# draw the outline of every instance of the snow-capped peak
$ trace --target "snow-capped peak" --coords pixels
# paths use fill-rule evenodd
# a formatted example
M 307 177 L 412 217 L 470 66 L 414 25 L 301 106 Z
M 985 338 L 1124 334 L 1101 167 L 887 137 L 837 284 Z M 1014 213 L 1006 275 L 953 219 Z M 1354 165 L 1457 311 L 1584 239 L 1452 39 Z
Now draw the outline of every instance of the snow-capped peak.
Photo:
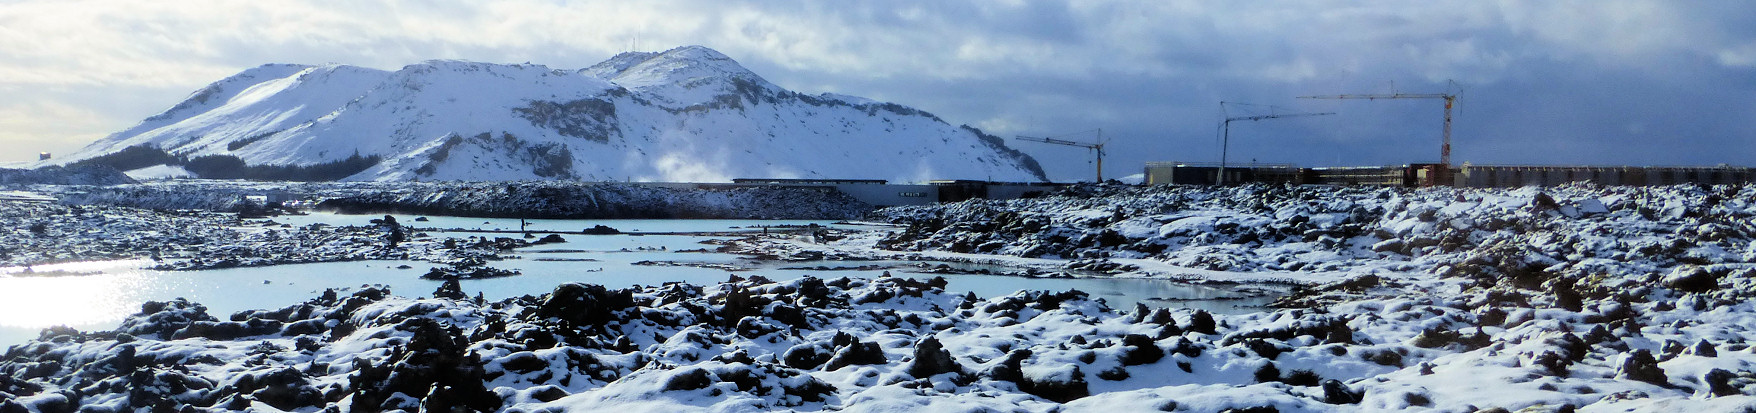
M 736 178 L 865 178 L 915 182 L 933 179 L 1042 180 L 1034 161 L 973 129 L 950 125 L 927 113 L 888 104 L 877 110 L 868 99 L 837 95 L 827 99 L 794 93 L 771 83 L 721 53 L 704 47 L 686 46 L 659 53 L 625 53 L 582 70 L 560 70 L 537 64 L 503 64 L 435 59 L 389 71 L 342 65 L 269 65 L 248 70 L 202 89 L 180 105 L 55 163 L 91 160 L 130 171 L 165 162 L 206 178 L 398 180 L 579 179 L 609 181 L 724 181 Z
M 633 66 L 646 61 L 659 54 L 658 52 L 624 52 L 616 55 L 607 60 L 580 70 L 579 73 L 583 75 L 605 79 L 609 79 Z
M 703 79 L 740 79 L 754 81 L 766 85 L 770 84 L 729 57 L 717 51 L 701 46 L 685 46 L 654 54 L 647 54 L 646 58 L 625 68 L 605 78 L 630 89 L 659 85 L 697 82 Z M 623 54 L 632 59 L 635 55 Z

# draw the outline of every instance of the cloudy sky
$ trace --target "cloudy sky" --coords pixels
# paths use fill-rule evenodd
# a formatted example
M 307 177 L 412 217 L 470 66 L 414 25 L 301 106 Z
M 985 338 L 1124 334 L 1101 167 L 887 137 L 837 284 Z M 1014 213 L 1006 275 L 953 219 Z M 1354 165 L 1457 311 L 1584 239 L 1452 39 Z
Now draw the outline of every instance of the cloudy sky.
M 1110 144 L 1106 177 L 1138 173 L 1144 161 L 1218 161 L 1221 118 L 1274 113 L 1333 112 L 1337 115 L 1233 123 L 1230 159 L 1316 166 L 1437 162 L 1443 105 L 1437 100 L 1312 100 L 1299 95 L 1460 92 L 1454 128 L 1454 163 L 1511 164 L 1756 165 L 1756 1 L 1262 1 L 760 1 L 687 0 L 657 1 L 19 1 L 0 3 L 0 162 L 32 160 L 37 152 L 67 153 L 161 111 L 208 83 L 261 63 L 341 63 L 388 69 L 435 58 L 582 68 L 626 50 L 659 51 L 686 44 L 717 48 L 778 85 L 805 93 L 836 92 L 891 101 L 929 111 L 954 124 L 970 124 L 1000 136 L 1031 135 L 1090 141 L 1099 127 Z M 1039 158 L 1056 180 L 1091 179 L 1090 158 L 1083 149 L 1013 142 Z

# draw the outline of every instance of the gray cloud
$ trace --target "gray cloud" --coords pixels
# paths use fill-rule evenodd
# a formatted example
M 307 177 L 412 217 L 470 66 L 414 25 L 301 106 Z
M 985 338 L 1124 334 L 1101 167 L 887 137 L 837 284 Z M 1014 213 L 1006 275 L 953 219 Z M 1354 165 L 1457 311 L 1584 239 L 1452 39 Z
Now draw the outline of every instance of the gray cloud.
M 1658 164 L 1752 164 L 1756 128 L 1756 5 L 1711 1 L 1446 1 L 1379 4 L 1344 1 L 1219 3 L 1203 1 L 1038 1 L 734 2 L 681 0 L 658 2 L 529 1 L 489 2 L 10 2 L 0 8 L 0 89 L 20 97 L 0 104 L 0 139 L 22 157 L 42 147 L 64 152 L 163 109 L 204 84 L 264 62 L 345 63 L 387 68 L 438 58 L 584 67 L 637 44 L 647 51 L 694 43 L 719 49 L 778 84 L 804 92 L 838 92 L 903 103 L 1004 136 L 1057 134 L 1101 127 L 1112 140 L 1107 177 L 1139 172 L 1140 163 L 1155 160 L 1217 160 L 1216 132 L 1221 100 L 1281 105 L 1291 110 L 1340 111 L 1340 115 L 1234 125 L 1234 159 L 1314 165 L 1428 162 L 1438 159 L 1438 101 L 1316 101 L 1293 99 L 1299 95 L 1357 93 L 1442 91 L 1452 79 L 1465 87 L 1455 132 L 1455 160 L 1479 163 Z M 1019 148 L 1038 156 L 1057 180 L 1089 177 L 1088 156 L 1080 150 L 1017 142 Z M 92 117 L 76 128 L 65 119 Z

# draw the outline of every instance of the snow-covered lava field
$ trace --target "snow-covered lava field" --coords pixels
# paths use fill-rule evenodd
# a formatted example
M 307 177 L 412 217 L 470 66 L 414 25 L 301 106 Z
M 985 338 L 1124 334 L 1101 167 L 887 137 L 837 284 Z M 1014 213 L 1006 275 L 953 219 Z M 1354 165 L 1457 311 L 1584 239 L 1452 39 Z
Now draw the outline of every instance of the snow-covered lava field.
M 39 339 L 7 349 L 0 363 L 0 412 L 285 410 L 290 411 L 470 410 L 483 411 L 1239 411 L 1756 411 L 1755 335 L 1756 188 L 1740 186 L 1612 187 L 1575 185 L 1552 188 L 1494 189 L 1249 186 L 1231 188 L 1078 186 L 1039 198 L 882 209 L 865 218 L 896 226 L 833 233 L 816 243 L 803 235 L 750 236 L 726 249 L 770 257 L 986 260 L 1116 277 L 1152 277 L 1289 292 L 1268 308 L 1234 314 L 1144 306 L 1113 308 L 1078 291 L 1026 291 L 988 298 L 946 290 L 943 282 L 896 277 L 869 278 L 740 276 L 713 285 L 668 284 L 620 289 L 584 284 L 560 284 L 547 294 L 493 301 L 471 298 L 450 283 L 436 291 L 331 291 L 294 306 L 217 315 L 187 301 L 150 302 L 112 331 L 44 330 Z M 302 257 L 371 243 L 371 233 L 319 228 L 278 228 L 273 241 L 221 214 L 1 200 L 7 265 L 74 259 L 145 258 L 156 253 L 207 261 L 239 256 Z M 460 253 L 436 240 L 406 244 L 408 258 L 441 260 Z M 48 215 L 85 218 L 35 225 Z M 203 246 L 177 244 L 199 234 Z

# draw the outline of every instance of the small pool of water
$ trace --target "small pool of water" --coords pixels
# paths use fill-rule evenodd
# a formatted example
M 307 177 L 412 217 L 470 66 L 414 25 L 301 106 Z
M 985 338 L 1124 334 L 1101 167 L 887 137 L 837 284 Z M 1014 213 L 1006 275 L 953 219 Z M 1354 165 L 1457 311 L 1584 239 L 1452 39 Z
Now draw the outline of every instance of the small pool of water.
M 522 276 L 462 281 L 464 292 L 491 300 L 548 293 L 558 284 L 572 282 L 591 283 L 620 288 L 677 281 L 703 285 L 724 281 L 731 275 L 759 275 L 778 280 L 810 276 L 828 279 L 843 277 L 875 278 L 887 272 L 895 276 L 926 279 L 942 275 L 949 291 L 970 292 L 985 298 L 1008 295 L 1020 290 L 1082 290 L 1120 310 L 1141 302 L 1150 306 L 1202 308 L 1221 313 L 1252 311 L 1273 297 L 1246 297 L 1234 291 L 1167 280 L 1098 278 L 1037 278 L 975 274 L 930 274 L 916 262 L 880 261 L 831 261 L 789 262 L 759 261 L 736 255 L 705 252 L 679 252 L 715 248 L 701 243 L 714 237 L 688 235 L 565 235 L 567 242 L 527 248 L 514 253 L 519 258 L 491 263 L 494 267 L 521 270 Z M 182 297 L 207 306 L 210 315 L 223 319 L 240 310 L 278 308 L 309 300 L 328 288 L 354 290 L 366 285 L 384 285 L 400 296 L 429 296 L 441 282 L 418 278 L 437 264 L 421 261 L 368 261 L 303 264 L 181 272 L 143 270 L 151 261 L 131 260 L 37 266 L 34 271 L 86 274 L 50 277 L 18 276 L 23 268 L 0 268 L 0 347 L 20 343 L 36 336 L 42 328 L 61 324 L 87 331 L 108 330 L 147 301 L 162 301 Z M 729 230 L 774 225 L 829 224 L 821 221 L 657 220 L 540 220 L 541 228 L 586 228 L 601 224 L 627 231 L 677 232 Z M 429 217 L 434 227 L 517 231 L 519 220 L 446 217 Z M 363 225 L 374 216 L 318 215 L 276 218 L 277 222 L 300 225 L 320 222 L 333 225 Z M 989 268 L 989 264 L 927 262 L 966 269 Z M 691 265 L 637 265 L 645 261 Z M 397 217 L 400 222 L 422 226 L 410 217 Z M 877 269 L 843 269 L 862 266 L 881 266 Z M 434 234 L 463 237 L 467 233 Z M 799 268 L 826 267 L 832 270 Z

